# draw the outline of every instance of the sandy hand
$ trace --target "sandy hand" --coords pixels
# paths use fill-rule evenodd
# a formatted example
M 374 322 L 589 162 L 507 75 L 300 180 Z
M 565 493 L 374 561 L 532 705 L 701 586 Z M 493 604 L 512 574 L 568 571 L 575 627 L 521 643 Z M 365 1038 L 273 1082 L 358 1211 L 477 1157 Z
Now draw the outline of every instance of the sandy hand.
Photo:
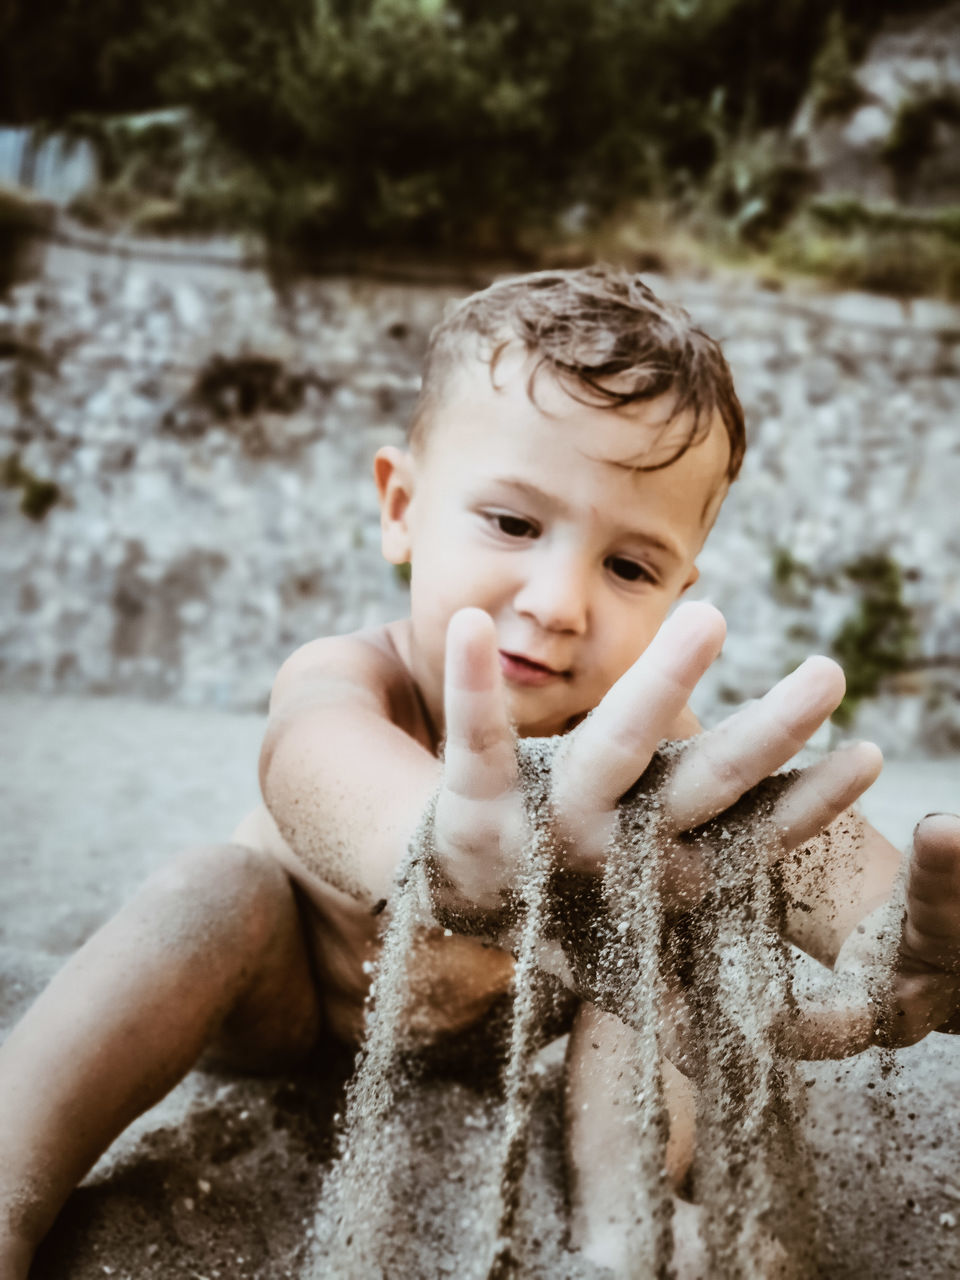
M 436 862 L 431 878 L 448 902 L 496 912 L 509 897 L 530 834 L 518 781 L 516 739 L 507 713 L 493 621 L 480 609 L 462 609 L 451 619 L 447 636 L 444 697 L 446 734 L 443 779 L 436 806 L 433 834 Z M 577 869 L 598 871 L 614 827 L 617 801 L 645 770 L 659 742 L 669 735 L 694 686 L 720 650 L 726 630 L 720 613 L 708 606 L 683 606 L 585 724 L 575 730 L 553 793 L 567 856 Z
M 617 830 L 619 801 L 645 771 L 659 743 L 669 735 L 696 684 L 719 651 L 724 635 L 723 618 L 706 604 L 686 604 L 673 613 L 643 655 L 612 688 L 591 716 L 569 736 L 555 762 L 553 802 L 571 866 L 583 870 L 599 867 Z M 814 656 L 765 695 L 691 741 L 679 759 L 659 799 L 662 809 L 660 848 L 664 857 L 662 890 L 667 911 L 695 906 L 705 890 L 704 849 L 686 834 L 723 813 L 793 756 L 840 703 L 845 687 L 841 668 L 827 658 Z M 867 742 L 841 749 L 803 771 L 777 801 L 767 823 L 776 845 L 768 850 L 772 860 L 807 842 L 833 821 L 874 781 L 883 763 L 878 749 Z
M 443 783 L 437 802 L 434 836 L 439 880 L 448 897 L 496 911 L 509 896 L 529 833 L 517 781 L 516 743 L 506 710 L 492 620 L 480 610 L 467 609 L 453 616 L 448 633 L 445 694 L 446 742 Z M 671 736 L 696 684 L 718 654 L 726 632 L 721 614 L 708 604 L 690 603 L 679 607 L 637 661 L 613 687 L 592 714 L 563 740 L 553 766 L 551 802 L 566 863 L 571 870 L 599 873 L 617 828 L 619 802 L 645 772 L 659 743 Z M 723 812 L 792 756 L 837 706 L 845 690 L 841 669 L 826 658 L 812 658 L 760 699 L 692 742 L 671 776 L 663 803 L 664 896 L 668 909 L 681 909 L 696 903 L 704 889 L 703 850 L 683 834 Z M 841 750 L 806 771 L 779 800 L 771 816 L 779 847 L 770 850 L 772 858 L 804 843 L 830 823 L 874 780 L 881 764 L 879 752 L 867 743 Z
M 934 1029 L 960 1033 L 960 817 L 936 813 L 917 824 L 904 890 L 862 922 L 851 934 L 840 951 L 829 986 L 823 995 L 800 1002 L 798 1013 L 785 1033 L 786 1045 L 795 1056 L 806 1058 L 837 1058 L 855 1054 L 875 1043 L 897 1048 L 917 1042 Z

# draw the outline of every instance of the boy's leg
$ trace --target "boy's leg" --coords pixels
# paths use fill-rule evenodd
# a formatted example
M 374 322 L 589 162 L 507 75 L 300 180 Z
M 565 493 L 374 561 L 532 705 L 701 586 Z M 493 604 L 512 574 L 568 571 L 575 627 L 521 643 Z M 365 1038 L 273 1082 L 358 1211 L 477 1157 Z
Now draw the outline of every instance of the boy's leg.
M 628 1055 L 636 1038 L 617 1017 L 583 1003 L 571 1032 L 567 1058 L 566 1132 L 571 1209 L 571 1243 L 594 1262 L 612 1269 L 618 1275 L 631 1275 L 628 1239 L 634 1212 L 634 1186 L 625 1174 L 631 1164 L 631 1136 Z M 667 1173 L 675 1191 L 683 1184 L 694 1155 L 695 1098 L 692 1084 L 667 1059 L 663 1061 L 663 1080 L 670 1125 L 666 1154 Z M 702 1259 L 698 1236 L 685 1202 L 677 1201 L 681 1213 L 674 1221 L 676 1241 L 674 1263 L 680 1275 L 697 1274 Z
M 321 1022 L 297 901 L 289 877 L 274 859 L 230 844 L 186 853 L 146 882 L 137 895 L 66 963 L 0 1048 L 0 1280 L 18 1280 L 67 1196 L 113 1139 L 139 1114 L 158 1101 L 187 1073 L 205 1046 L 222 1034 L 223 1046 L 248 1069 L 265 1069 L 304 1055 L 315 1042 Z

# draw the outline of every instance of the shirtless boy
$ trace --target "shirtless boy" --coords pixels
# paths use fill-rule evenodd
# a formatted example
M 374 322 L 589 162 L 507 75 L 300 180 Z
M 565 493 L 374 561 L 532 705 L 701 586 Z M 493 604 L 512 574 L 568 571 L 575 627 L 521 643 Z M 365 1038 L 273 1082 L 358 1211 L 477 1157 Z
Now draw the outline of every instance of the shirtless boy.
M 364 998 L 397 863 L 438 787 L 437 852 L 453 891 L 480 906 L 496 906 L 510 883 L 524 829 L 515 782 L 514 735 L 567 735 L 555 772 L 553 805 L 571 864 L 600 868 L 619 798 L 642 773 L 659 740 L 699 733 L 686 701 L 723 642 L 723 621 L 707 604 L 685 604 L 666 622 L 669 609 L 697 578 L 696 558 L 743 455 L 743 418 L 718 346 L 629 275 L 596 270 L 531 276 L 497 285 L 460 305 L 434 334 L 409 449 L 382 448 L 375 461 L 385 557 L 412 566 L 410 616 L 378 629 L 307 643 L 283 665 L 276 680 L 259 769 L 264 805 L 240 824 L 230 843 L 189 851 L 160 872 L 68 962 L 0 1049 L 0 1280 L 24 1280 L 34 1251 L 68 1194 L 118 1133 L 176 1084 L 205 1048 L 250 1071 L 278 1070 L 332 1039 L 355 1043 L 361 1032 Z M 782 851 L 809 845 L 787 886 L 801 907 L 787 921 L 788 936 L 829 966 L 858 922 L 888 898 L 900 858 L 875 831 L 844 859 L 813 839 L 873 781 L 881 765 L 876 748 L 857 743 L 813 766 L 780 804 Z M 841 701 L 844 678 L 834 663 L 817 657 L 690 747 L 672 784 L 668 825 L 678 833 L 701 824 L 788 760 Z M 629 1211 L 613 1160 L 619 1022 L 583 1002 L 571 1036 L 568 1094 L 573 1243 L 595 1260 L 625 1271 L 623 1224 Z M 954 1017 L 960 983 L 960 819 L 934 816 L 918 826 L 897 984 L 899 1041 L 910 1043 Z M 418 950 L 410 1034 L 426 1041 L 455 1034 L 480 1018 L 511 983 L 511 956 L 437 929 Z M 813 1011 L 794 1029 L 799 1053 L 856 1053 L 875 1036 L 871 1007 L 855 1002 L 840 1010 Z M 688 1085 L 665 1064 L 671 1117 L 670 1172 L 679 1181 L 693 1151 Z M 697 895 L 696 850 L 680 842 L 663 850 L 665 889 L 678 906 Z

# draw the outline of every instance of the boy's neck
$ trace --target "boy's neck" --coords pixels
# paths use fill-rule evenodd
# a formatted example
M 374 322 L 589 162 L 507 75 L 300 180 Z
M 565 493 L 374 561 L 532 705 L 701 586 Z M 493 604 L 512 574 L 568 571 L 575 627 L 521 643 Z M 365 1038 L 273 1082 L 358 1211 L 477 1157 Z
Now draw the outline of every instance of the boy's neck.
M 441 738 L 441 730 L 430 710 L 429 705 L 417 678 L 414 658 L 411 619 L 403 618 L 386 624 L 384 632 L 396 658 L 407 674 L 411 692 L 415 700 L 425 732 L 430 750 L 434 755 L 438 755 Z

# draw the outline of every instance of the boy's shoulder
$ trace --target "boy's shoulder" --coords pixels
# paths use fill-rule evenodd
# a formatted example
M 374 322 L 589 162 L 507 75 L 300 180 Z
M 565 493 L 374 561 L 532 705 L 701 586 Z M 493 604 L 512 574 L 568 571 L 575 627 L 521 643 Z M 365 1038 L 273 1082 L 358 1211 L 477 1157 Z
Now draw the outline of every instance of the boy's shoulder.
M 320 702 L 353 705 L 376 711 L 417 738 L 426 742 L 432 737 L 409 665 L 409 620 L 404 619 L 345 635 L 319 638 L 302 645 L 282 665 L 275 679 L 270 699 L 270 718 L 295 712 L 301 706 Z

